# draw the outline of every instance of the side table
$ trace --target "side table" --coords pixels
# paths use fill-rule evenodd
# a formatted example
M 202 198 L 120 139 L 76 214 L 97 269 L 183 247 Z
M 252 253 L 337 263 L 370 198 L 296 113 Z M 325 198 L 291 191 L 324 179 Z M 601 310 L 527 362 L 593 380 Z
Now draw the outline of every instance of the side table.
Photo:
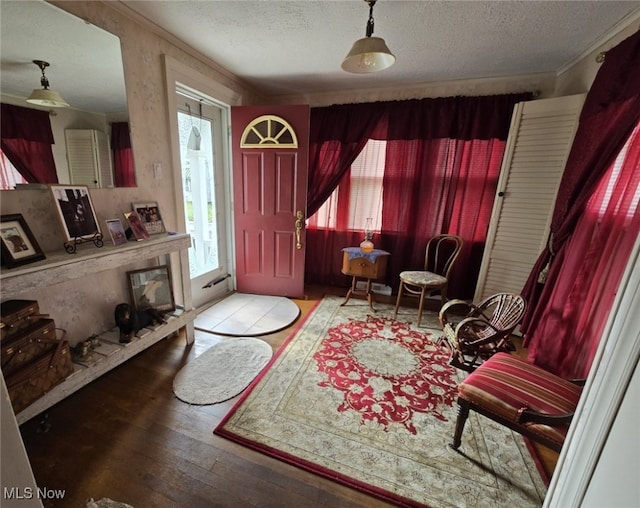
M 350 247 L 342 249 L 343 263 L 341 271 L 344 274 L 352 277 L 352 284 L 346 295 L 345 301 L 340 306 L 344 306 L 349 300 L 352 295 L 358 295 L 365 296 L 369 302 L 369 306 L 373 312 L 373 296 L 371 290 L 371 281 L 384 277 L 386 271 L 388 259 L 390 253 L 384 250 L 376 249 L 370 252 L 365 252 L 358 247 Z M 366 279 L 366 286 L 365 290 L 360 290 L 356 289 L 357 278 Z

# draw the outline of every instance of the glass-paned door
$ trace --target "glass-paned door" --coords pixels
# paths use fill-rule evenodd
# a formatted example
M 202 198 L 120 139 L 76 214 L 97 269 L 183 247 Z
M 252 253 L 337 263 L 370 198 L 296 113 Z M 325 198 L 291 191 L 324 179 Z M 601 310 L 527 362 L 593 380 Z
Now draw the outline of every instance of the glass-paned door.
M 187 232 L 192 236 L 192 245 L 189 251 L 189 263 L 193 302 L 196 307 L 200 307 L 229 291 L 227 281 L 229 270 L 227 246 L 227 212 L 225 186 L 225 153 L 226 127 L 223 123 L 222 109 L 214 104 L 188 97 L 178 93 L 178 123 L 184 208 Z

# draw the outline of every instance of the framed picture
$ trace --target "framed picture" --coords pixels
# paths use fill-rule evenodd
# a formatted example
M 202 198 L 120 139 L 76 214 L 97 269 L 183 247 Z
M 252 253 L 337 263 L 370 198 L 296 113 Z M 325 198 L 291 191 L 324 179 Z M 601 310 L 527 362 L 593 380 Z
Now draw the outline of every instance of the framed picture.
M 152 308 L 162 312 L 175 310 L 175 306 L 170 273 L 167 265 L 160 266 L 127 272 L 129 284 L 131 300 L 133 307 L 137 310 L 141 310 Z
M 0 219 L 0 226 L 1 248 L 2 264 L 9 268 L 40 260 L 45 259 L 45 256 L 28 226 L 25 220 L 21 214 L 11 214 L 9 215 L 2 215 Z
M 157 202 L 146 202 L 144 203 L 132 203 L 132 208 L 140 217 L 148 233 L 151 235 L 165 232 L 165 229 Z
M 87 186 L 57 185 L 52 185 L 51 189 L 56 207 L 64 232 L 66 241 L 72 241 L 76 239 L 90 239 L 101 233 Z
M 106 224 L 110 235 L 114 245 L 118 246 L 119 245 L 126 244 L 128 240 L 126 236 L 125 231 L 122 224 L 120 220 L 116 218 L 117 219 L 110 219 L 106 220 Z
M 149 238 L 150 236 L 141 219 L 137 212 L 134 211 L 130 212 L 125 212 L 124 215 L 133 234 L 136 240 L 140 241 Z

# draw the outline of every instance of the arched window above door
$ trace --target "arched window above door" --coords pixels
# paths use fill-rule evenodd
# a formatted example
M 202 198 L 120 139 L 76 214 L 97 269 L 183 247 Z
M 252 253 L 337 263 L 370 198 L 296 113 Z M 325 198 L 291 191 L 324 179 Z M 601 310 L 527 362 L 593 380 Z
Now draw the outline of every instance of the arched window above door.
M 254 147 L 267 148 L 298 148 L 298 141 L 295 132 L 289 123 L 282 118 L 274 115 L 263 115 L 256 118 L 249 123 L 244 130 L 240 142 L 241 148 L 250 148 Z

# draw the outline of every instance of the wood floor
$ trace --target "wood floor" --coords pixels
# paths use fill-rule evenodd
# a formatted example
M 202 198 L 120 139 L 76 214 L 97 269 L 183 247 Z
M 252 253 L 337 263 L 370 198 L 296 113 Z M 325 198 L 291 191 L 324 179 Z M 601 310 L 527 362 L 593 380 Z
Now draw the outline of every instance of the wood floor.
M 213 406 L 189 406 L 172 395 L 172 379 L 183 365 L 219 340 L 217 336 L 197 331 L 195 344 L 187 346 L 183 336 L 170 337 L 153 346 L 49 409 L 44 420 L 37 417 L 23 424 L 20 429 L 39 488 L 66 490 L 62 501 L 45 500 L 45 507 L 83 507 L 89 498 L 99 499 L 105 497 L 130 504 L 136 508 L 169 507 L 368 507 L 387 507 L 391 505 L 360 492 L 310 473 L 213 435 L 212 430 L 233 405 L 235 400 Z M 344 294 L 343 290 L 328 290 L 324 288 L 309 288 L 307 300 L 296 300 L 302 311 L 302 320 L 325 292 Z M 261 337 L 276 349 L 282 345 L 300 320 L 284 331 Z M 542 448 L 544 463 L 550 471 L 554 468 L 557 455 Z

